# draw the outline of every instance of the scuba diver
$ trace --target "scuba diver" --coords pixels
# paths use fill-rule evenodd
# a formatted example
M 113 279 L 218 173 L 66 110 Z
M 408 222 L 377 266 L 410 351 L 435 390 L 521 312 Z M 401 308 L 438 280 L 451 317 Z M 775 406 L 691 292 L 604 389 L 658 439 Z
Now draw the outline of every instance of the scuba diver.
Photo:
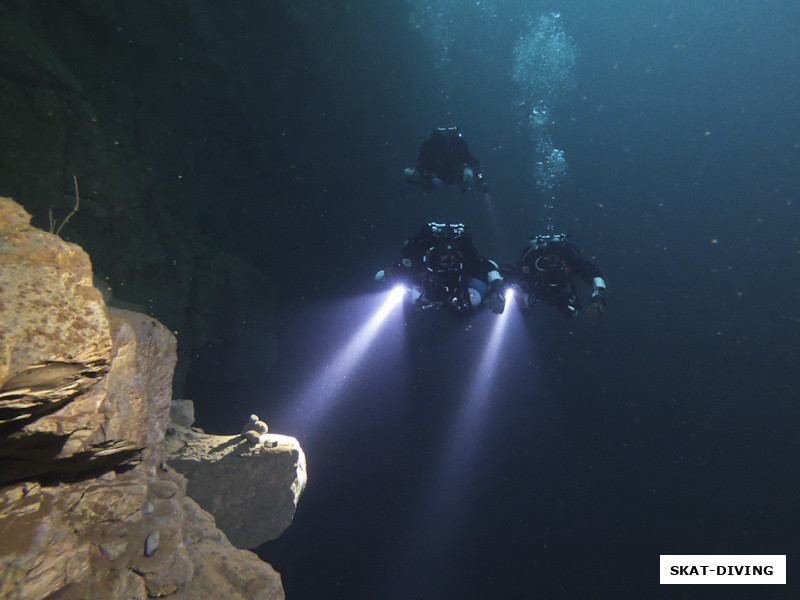
M 480 163 L 468 150 L 468 144 L 457 127 L 435 128 L 428 139 L 420 145 L 417 165 L 413 168 L 406 168 L 403 175 L 406 182 L 410 184 L 420 184 L 427 190 L 457 182 L 461 193 L 464 193 L 475 185 L 479 186 L 485 194 L 489 190 L 484 179 Z
M 422 227 L 420 231 L 405 242 L 402 248 L 402 259 L 376 274 L 374 279 L 381 284 L 401 284 L 410 290 L 410 301 L 419 309 L 443 306 L 458 316 L 472 316 L 486 306 L 496 314 L 501 314 L 505 307 L 504 283 L 496 263 L 479 255 L 473 245 L 467 228 L 462 224 L 443 224 L 431 222 Z
M 536 301 L 555 307 L 567 318 L 572 318 L 578 315 L 581 306 L 576 293 L 574 277 L 578 277 L 593 287 L 591 302 L 586 310 L 586 316 L 593 321 L 597 320 L 605 313 L 606 299 L 606 284 L 600 271 L 593 263 L 583 257 L 575 244 L 567 241 L 568 234 L 535 235 L 522 252 L 516 269 L 507 277 L 521 292 L 516 295 L 519 306 L 524 311 L 529 310 Z

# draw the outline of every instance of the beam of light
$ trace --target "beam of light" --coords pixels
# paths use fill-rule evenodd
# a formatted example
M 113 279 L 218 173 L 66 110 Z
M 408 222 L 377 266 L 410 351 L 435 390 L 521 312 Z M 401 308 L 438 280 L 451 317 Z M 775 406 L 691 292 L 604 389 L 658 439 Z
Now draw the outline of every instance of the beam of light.
M 309 435 L 320 426 L 335 402 L 345 389 L 347 384 L 379 334 L 390 321 L 389 316 L 394 312 L 401 314 L 397 310 L 407 290 L 400 285 L 390 291 L 379 295 L 383 300 L 379 307 L 352 337 L 333 352 L 289 409 L 295 416 L 295 420 L 299 420 L 299 435 Z
M 480 432 L 480 426 L 487 414 L 488 404 L 494 390 L 499 388 L 494 379 L 502 355 L 501 346 L 511 318 L 513 293 L 512 287 L 505 291 L 506 305 L 504 312 L 496 318 L 483 351 L 480 362 L 475 371 L 458 415 L 455 420 L 449 438 L 451 442 L 445 453 L 444 462 L 453 465 L 458 464 L 462 465 L 461 470 L 469 471 L 470 458 L 477 448 L 477 437 Z
M 442 435 L 444 446 L 434 465 L 428 490 L 413 514 L 411 539 L 397 557 L 392 574 L 393 585 L 409 587 L 403 590 L 405 597 L 413 597 L 424 592 L 413 587 L 418 584 L 408 581 L 407 572 L 415 573 L 414 579 L 423 582 L 424 591 L 434 598 L 439 591 L 441 597 L 446 597 L 446 590 L 431 590 L 430 587 L 454 575 L 447 570 L 460 567 L 452 563 L 456 548 L 461 544 L 465 521 L 470 509 L 470 486 L 473 482 L 471 475 L 476 455 L 481 449 L 486 431 L 480 431 L 488 416 L 490 403 L 503 390 L 494 378 L 498 371 L 511 321 L 518 327 L 522 327 L 521 317 L 512 298 L 514 292 L 509 287 L 506 291 L 506 308 L 492 325 L 478 364 L 468 387 L 464 393 L 463 401 L 450 430 Z

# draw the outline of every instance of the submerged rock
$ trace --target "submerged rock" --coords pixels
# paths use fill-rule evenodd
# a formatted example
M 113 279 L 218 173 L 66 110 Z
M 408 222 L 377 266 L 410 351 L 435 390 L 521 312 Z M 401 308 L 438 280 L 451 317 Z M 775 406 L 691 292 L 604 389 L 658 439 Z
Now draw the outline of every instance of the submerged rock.
M 164 444 L 168 464 L 188 478 L 187 493 L 215 517 L 217 525 L 234 545 L 241 548 L 255 548 L 265 542 L 276 538 L 291 524 L 299 500 L 307 481 L 305 455 L 297 440 L 293 437 L 266 433 L 259 434 L 267 425 L 254 425 L 261 421 L 257 418 L 244 427 L 258 437 L 259 442 L 255 445 L 240 435 L 226 436 L 207 434 L 194 428 L 172 427 Z M 247 429 L 251 424 L 257 430 Z
M 72 599 L 91 600 L 169 596 L 173 600 L 194 600 L 198 598 L 283 600 L 284 594 L 279 574 L 252 553 L 234 548 L 209 515 L 185 494 L 186 479 L 164 464 L 163 441 L 169 420 L 176 345 L 174 336 L 160 323 L 147 315 L 107 307 L 93 286 L 89 257 L 77 246 L 29 225 L 31 216 L 9 198 L 0 199 L 0 471 L 0 597 L 11 600 Z

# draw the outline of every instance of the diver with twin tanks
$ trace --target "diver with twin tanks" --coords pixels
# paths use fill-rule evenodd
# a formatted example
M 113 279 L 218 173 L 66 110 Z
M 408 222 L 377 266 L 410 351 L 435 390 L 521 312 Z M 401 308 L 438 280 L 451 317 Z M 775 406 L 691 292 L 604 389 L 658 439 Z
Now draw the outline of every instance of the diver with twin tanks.
M 584 314 L 594 322 L 604 315 L 606 304 L 606 285 L 602 273 L 592 262 L 583 257 L 577 246 L 568 240 L 569 234 L 555 234 L 548 225 L 548 234 L 533 235 L 522 250 L 517 265 L 500 268 L 496 262 L 480 255 L 473 245 L 468 227 L 461 223 L 448 224 L 429 222 L 404 243 L 401 250 L 402 258 L 376 274 L 375 279 L 380 284 L 398 283 L 409 289 L 408 300 L 419 309 L 442 307 L 459 316 L 472 316 L 488 306 L 495 314 L 501 314 L 505 309 L 506 289 L 515 289 L 517 304 L 527 314 L 537 302 L 554 307 L 567 318 L 574 318 L 580 313 L 581 305 L 576 288 L 576 280 L 580 279 L 592 287 L 591 299 Z M 427 190 L 456 183 L 463 194 L 477 184 L 486 194 L 488 189 L 479 161 L 469 152 L 467 143 L 458 127 L 436 128 L 428 139 L 421 143 L 417 166 L 404 169 L 403 177 L 409 184 L 420 184 Z
M 402 258 L 376 274 L 374 279 L 381 284 L 401 284 L 409 290 L 408 301 L 420 309 L 442 307 L 459 316 L 473 316 L 486 307 L 498 315 L 505 310 L 506 289 L 513 288 L 518 306 L 527 315 L 537 302 L 554 307 L 566 318 L 578 317 L 582 304 L 577 293 L 576 280 L 581 280 L 592 287 L 591 297 L 584 314 L 592 321 L 597 321 L 605 313 L 607 290 L 602 273 L 592 262 L 583 257 L 577 246 L 568 240 L 568 234 L 534 235 L 521 253 L 517 265 L 500 267 L 496 262 L 480 255 L 472 244 L 467 227 L 462 224 L 427 223 L 417 234 L 406 240 L 401 249 Z

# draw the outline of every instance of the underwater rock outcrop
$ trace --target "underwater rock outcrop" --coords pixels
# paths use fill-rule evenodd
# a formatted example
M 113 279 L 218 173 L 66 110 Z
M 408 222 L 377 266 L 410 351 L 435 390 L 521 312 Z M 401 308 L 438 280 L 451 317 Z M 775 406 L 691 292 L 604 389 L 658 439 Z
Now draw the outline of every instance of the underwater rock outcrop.
M 269 173 L 252 180 L 255 165 L 273 165 L 279 174 L 285 167 L 276 165 L 280 152 L 259 153 L 260 141 L 273 135 L 255 131 L 262 123 L 280 132 L 281 124 L 253 117 L 241 85 L 250 90 L 253 80 L 247 55 L 231 44 L 226 33 L 254 23 L 241 21 L 247 13 L 271 15 L 280 7 L 255 4 L 232 11 L 207 2 L 147 2 L 147 7 L 93 0 L 66 2 L 0 2 L 0 104 L 3 118 L 0 130 L 0 196 L 13 197 L 32 214 L 34 224 L 48 230 L 48 214 L 61 223 L 75 205 L 79 182 L 80 209 L 63 230 L 64 238 L 80 244 L 91 256 L 96 277 L 115 292 L 111 305 L 142 312 L 153 311 L 170 330 L 182 333 L 172 387 L 181 397 L 192 386 L 189 368 L 239 386 L 262 373 L 276 357 L 277 345 L 272 317 L 275 287 L 256 260 L 243 236 L 263 236 L 262 228 L 240 227 L 218 211 L 222 197 L 242 198 L 276 177 Z M 262 61 L 268 70 L 282 61 Z M 243 243 L 227 244 L 233 236 Z M 223 362 L 225 369 L 208 368 Z M 261 40 L 270 45 L 271 34 Z M 275 100 L 266 101 L 275 111 Z
M 299 498 L 306 485 L 306 464 L 304 452 L 296 439 L 288 436 L 267 433 L 267 425 L 253 414 L 243 429 L 241 435 L 210 435 L 197 428 L 176 426 L 175 420 L 169 429 L 165 443 L 166 459 L 171 466 L 189 479 L 187 493 L 216 518 L 217 525 L 234 545 L 240 548 L 251 549 L 277 537 L 291 524 Z M 186 411 L 185 405 L 181 405 L 178 411 Z
M 164 463 L 163 436 L 170 421 L 171 381 L 176 359 L 176 339 L 161 323 L 146 315 L 106 307 L 99 291 L 92 286 L 91 263 L 81 248 L 30 225 L 30 215 L 10 199 L 0 197 L 0 540 L 0 597 L 10 600 L 144 598 L 165 596 L 185 600 L 201 598 L 279 600 L 285 598 L 279 574 L 252 553 L 233 547 L 208 514 L 186 495 L 187 479 Z

